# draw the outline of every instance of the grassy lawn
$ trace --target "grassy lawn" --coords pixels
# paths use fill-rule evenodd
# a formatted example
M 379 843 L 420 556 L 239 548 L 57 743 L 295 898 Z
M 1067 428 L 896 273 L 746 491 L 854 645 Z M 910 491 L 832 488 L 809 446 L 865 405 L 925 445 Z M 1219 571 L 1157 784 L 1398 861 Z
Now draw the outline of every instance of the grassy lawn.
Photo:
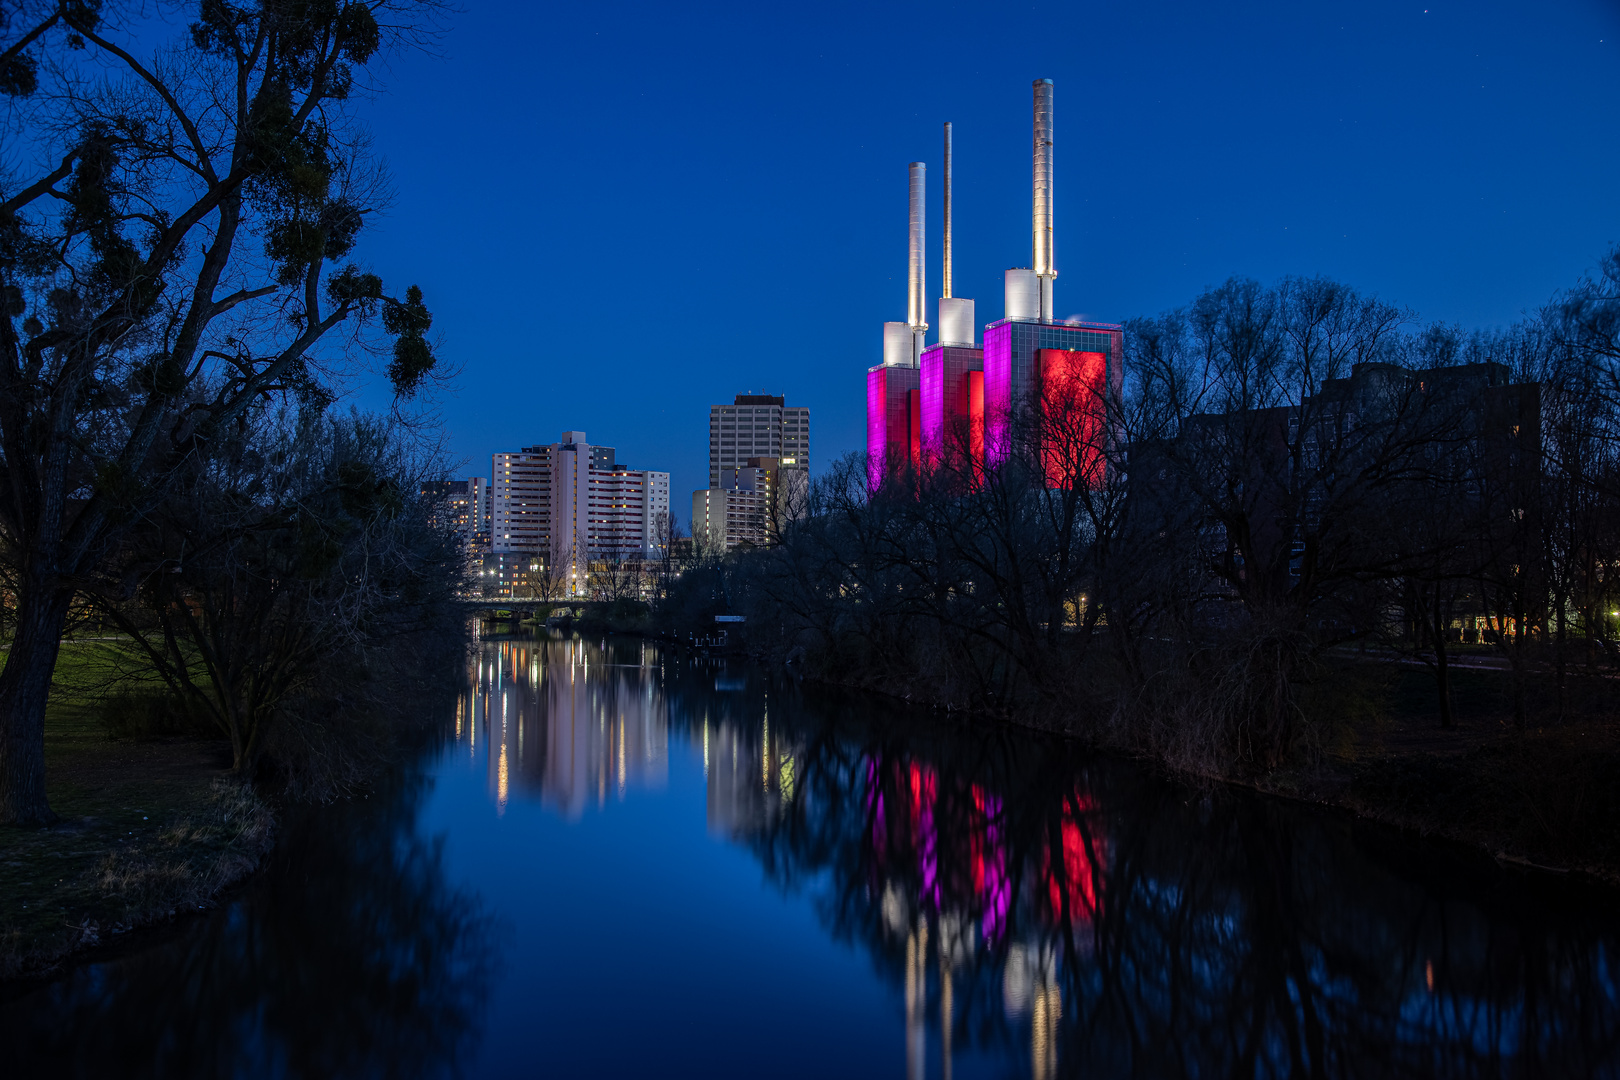
M 229 754 L 224 742 L 175 737 L 111 738 L 106 691 L 139 691 L 144 681 L 132 655 L 116 642 L 64 642 L 46 725 L 47 791 L 61 824 L 43 830 L 0 829 L 0 977 L 42 970 L 76 948 L 105 941 L 113 934 L 203 905 L 222 888 L 249 872 L 269 845 L 270 811 L 248 790 L 228 778 Z

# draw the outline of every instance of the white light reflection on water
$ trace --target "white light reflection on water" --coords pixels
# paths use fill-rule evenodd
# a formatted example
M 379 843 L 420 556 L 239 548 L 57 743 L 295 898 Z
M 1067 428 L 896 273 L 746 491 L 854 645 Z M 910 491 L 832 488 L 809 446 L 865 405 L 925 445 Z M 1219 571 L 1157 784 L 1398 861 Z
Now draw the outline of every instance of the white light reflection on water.
M 669 764 L 668 707 L 658 687 L 657 670 L 646 663 L 604 664 L 583 641 L 500 641 L 500 663 L 477 666 L 474 676 L 488 680 L 501 693 L 499 728 L 485 731 L 495 744 L 486 750 L 491 769 L 490 789 L 501 807 L 512 797 L 534 798 L 576 821 L 590 804 L 602 806 L 610 786 L 621 801 L 632 789 L 659 790 L 667 783 Z

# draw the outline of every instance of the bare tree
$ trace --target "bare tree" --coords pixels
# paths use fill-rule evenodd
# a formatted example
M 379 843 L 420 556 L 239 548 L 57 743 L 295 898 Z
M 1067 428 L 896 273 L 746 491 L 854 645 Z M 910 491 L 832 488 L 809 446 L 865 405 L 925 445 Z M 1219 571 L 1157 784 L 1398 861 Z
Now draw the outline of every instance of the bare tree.
M 331 418 L 306 412 L 258 417 L 210 458 L 188 471 L 129 537 L 117 563 L 120 574 L 99 591 L 104 610 L 129 637 L 185 709 L 230 740 L 235 771 L 250 775 L 289 701 L 307 693 L 344 662 L 362 662 L 367 651 L 401 649 L 404 635 L 441 625 L 461 575 L 452 530 L 432 524 L 429 500 L 413 496 L 435 464 L 416 455 L 398 425 L 368 417 Z

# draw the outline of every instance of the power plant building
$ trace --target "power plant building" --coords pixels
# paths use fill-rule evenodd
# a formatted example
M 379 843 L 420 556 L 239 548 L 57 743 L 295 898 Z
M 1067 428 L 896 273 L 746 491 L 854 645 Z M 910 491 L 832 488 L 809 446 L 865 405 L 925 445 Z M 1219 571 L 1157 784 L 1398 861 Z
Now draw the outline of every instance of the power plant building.
M 868 481 L 874 491 L 890 476 L 907 469 L 930 469 L 945 465 L 975 469 L 999 464 L 1014 452 L 1013 435 L 1032 415 L 1061 415 L 1090 451 L 1078 471 L 1094 484 L 1105 438 L 1104 405 L 1122 388 L 1123 332 L 1117 325 L 1056 317 L 1056 295 L 1053 83 L 1044 79 L 1034 81 L 1031 225 L 1032 266 L 1009 269 L 1004 276 L 1004 318 L 986 326 L 982 345 L 977 342 L 973 300 L 952 296 L 952 124 L 944 127 L 944 249 L 937 343 L 925 346 L 925 165 L 917 161 L 909 166 L 908 321 L 885 323 L 883 363 L 867 372 Z M 1075 466 L 1044 446 L 1039 449 L 1049 484 L 1075 482 Z

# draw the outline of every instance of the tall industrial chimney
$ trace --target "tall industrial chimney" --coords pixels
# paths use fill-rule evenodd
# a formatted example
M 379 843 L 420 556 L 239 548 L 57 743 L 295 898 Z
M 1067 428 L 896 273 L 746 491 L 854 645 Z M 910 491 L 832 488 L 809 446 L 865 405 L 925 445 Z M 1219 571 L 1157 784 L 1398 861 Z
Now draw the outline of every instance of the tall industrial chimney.
M 926 187 L 924 162 L 912 162 L 910 166 L 910 229 L 908 293 L 908 321 L 913 333 L 912 362 L 914 366 L 920 357 L 928 327 L 925 310 L 925 197 Z
M 945 122 L 943 127 L 944 137 L 943 176 L 943 237 L 942 298 L 952 298 L 952 122 Z
M 952 124 L 947 121 L 944 125 L 944 206 L 943 291 L 938 303 L 939 332 L 938 341 L 941 345 L 973 346 L 975 337 L 974 300 L 952 296 L 952 252 L 953 240 L 952 217 Z
M 1053 228 L 1053 82 L 1049 79 L 1034 80 L 1033 184 L 1033 268 L 1039 283 L 1039 321 L 1054 322 L 1053 287 L 1056 275 Z

